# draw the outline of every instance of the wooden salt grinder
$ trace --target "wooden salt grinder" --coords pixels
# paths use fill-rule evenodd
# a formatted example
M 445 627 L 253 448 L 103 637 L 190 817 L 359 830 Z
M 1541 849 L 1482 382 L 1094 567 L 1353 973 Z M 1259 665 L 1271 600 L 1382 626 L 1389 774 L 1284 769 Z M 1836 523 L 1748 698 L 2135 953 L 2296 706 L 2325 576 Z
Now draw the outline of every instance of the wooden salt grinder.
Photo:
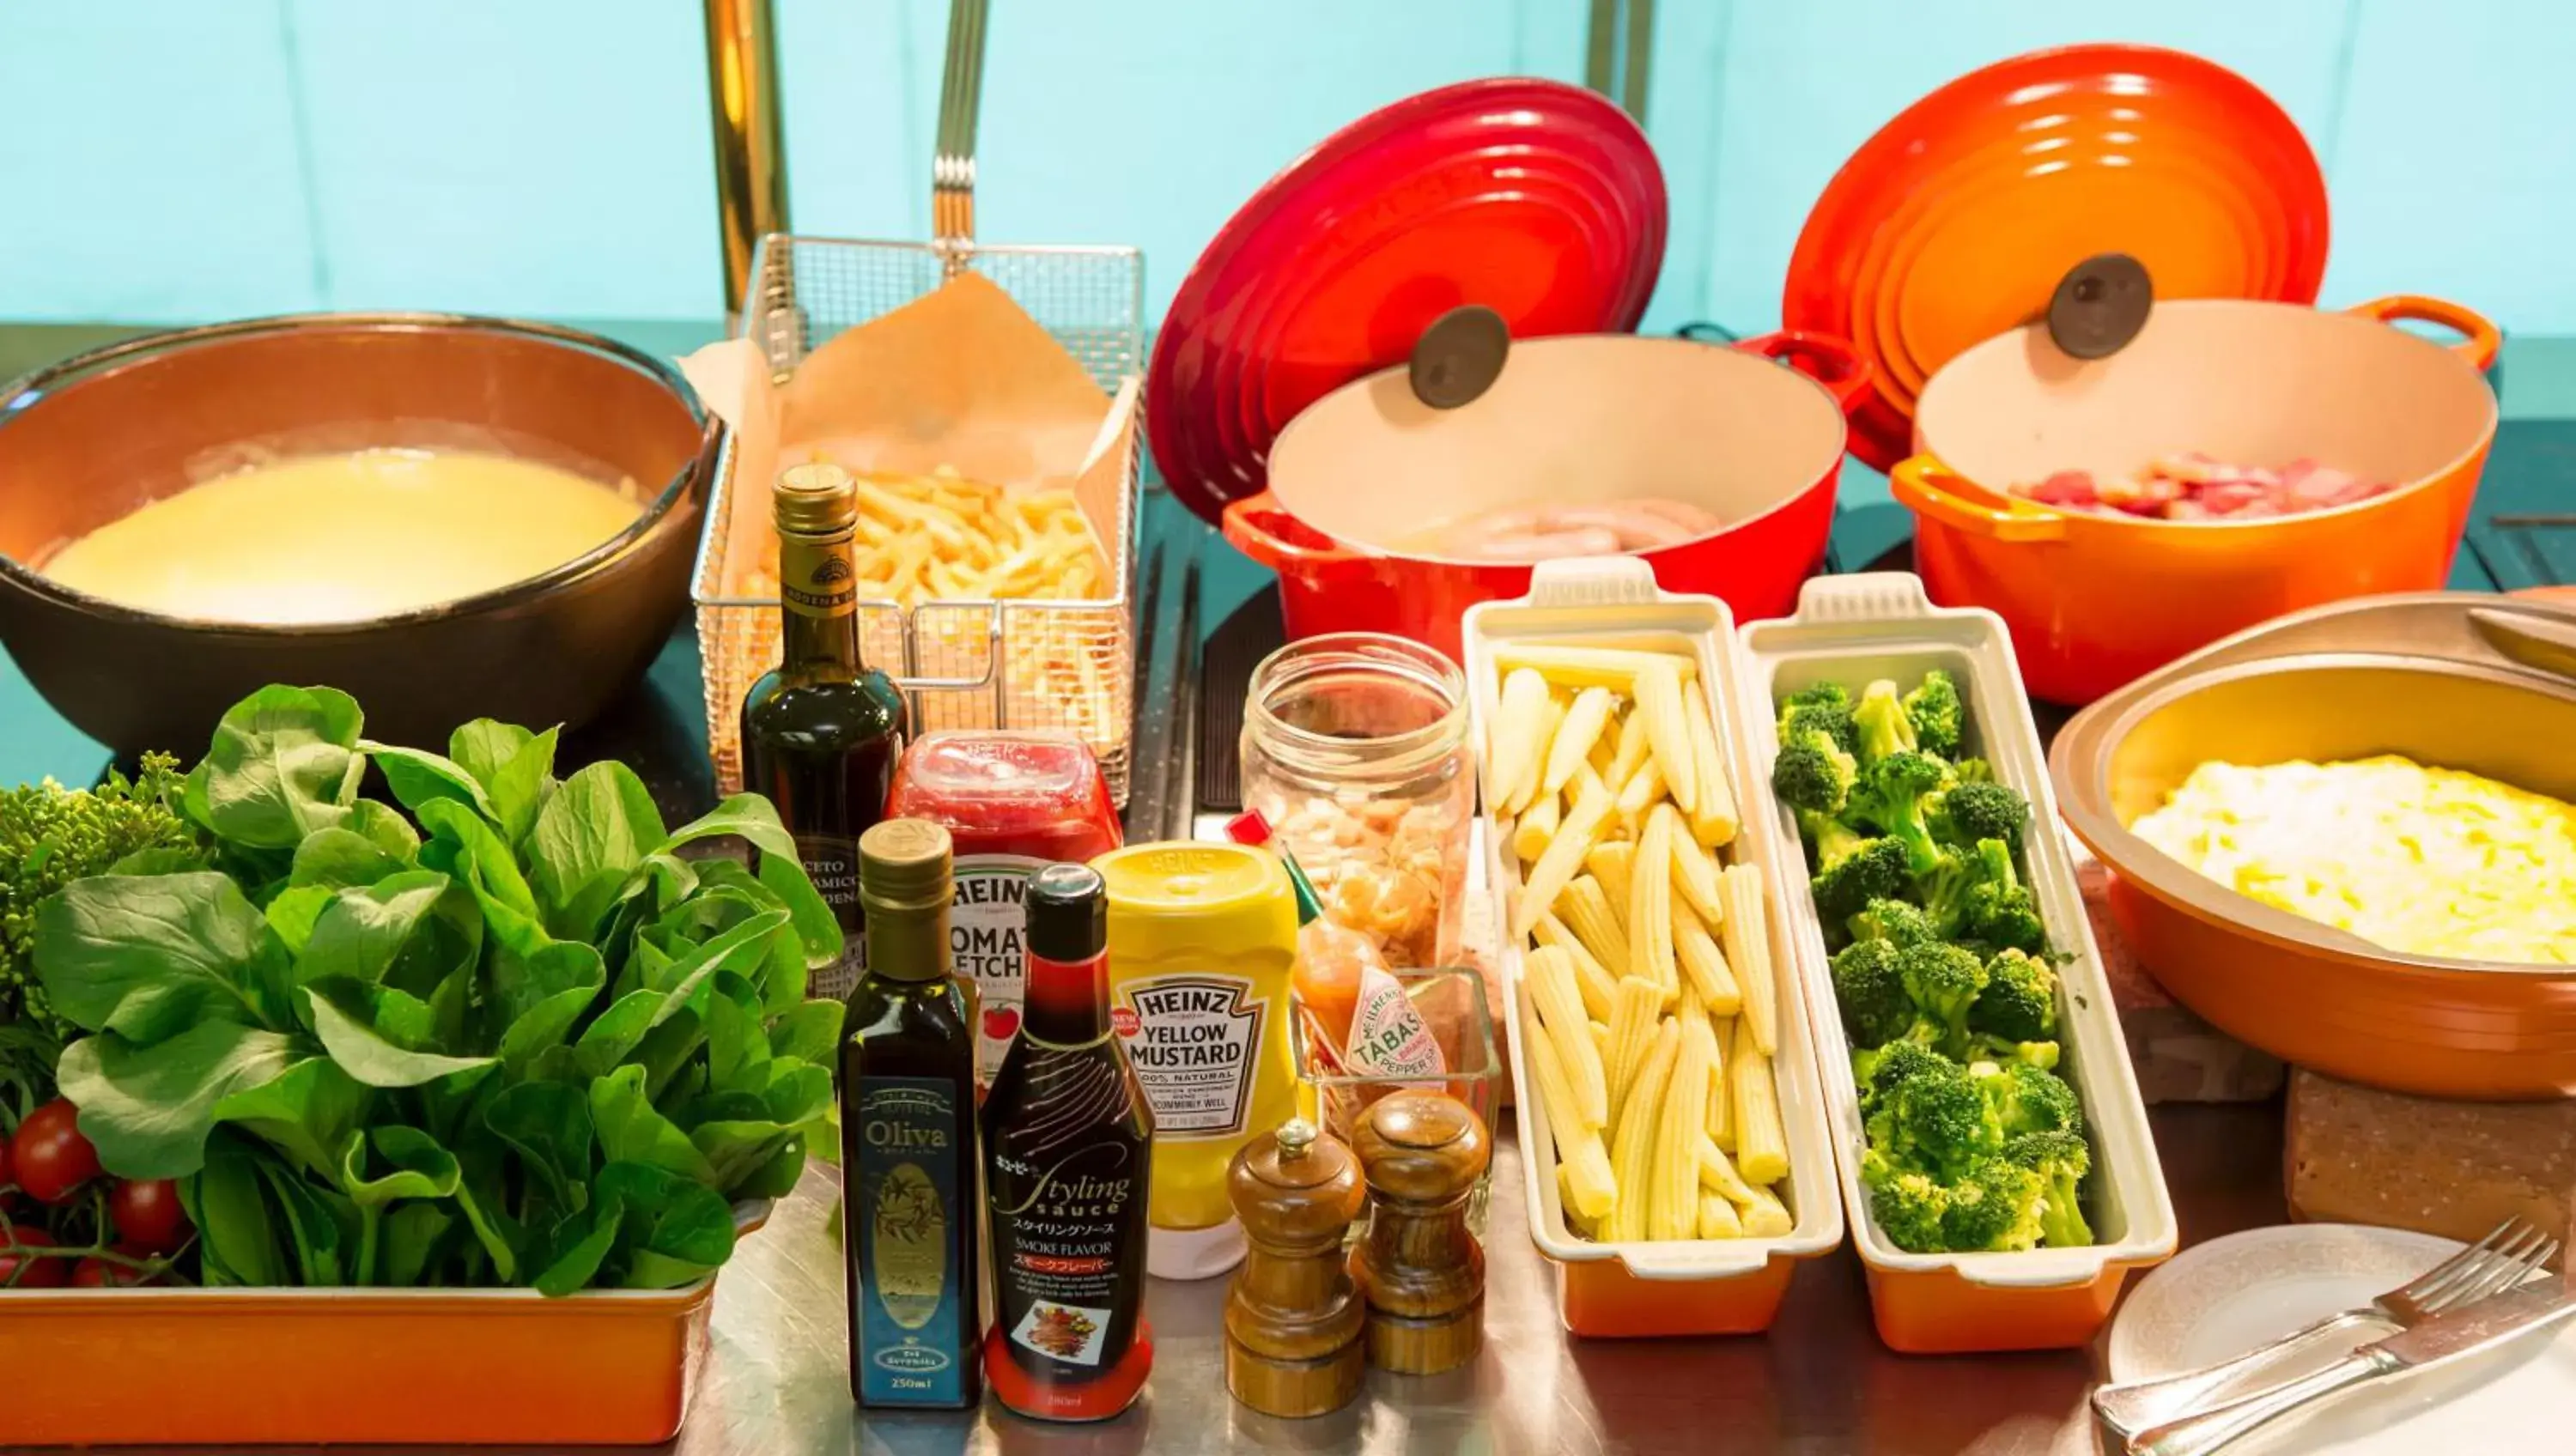
M 1365 1196 L 1359 1164 L 1349 1149 L 1302 1119 L 1293 1119 L 1237 1152 L 1228 1174 L 1228 1192 L 1250 1245 L 1245 1260 L 1233 1276 L 1225 1317 L 1227 1389 L 1238 1402 L 1265 1414 L 1298 1419 L 1338 1410 L 1356 1395 L 1365 1371 L 1361 1337 L 1365 1311 L 1343 1263 L 1344 1234 L 1363 1206 Z
M 1408 1089 L 1378 1100 L 1360 1116 L 1353 1137 L 1368 1186 L 1370 1206 L 1367 1236 L 1351 1256 L 1351 1271 L 1368 1305 L 1366 1340 L 1369 1362 L 1392 1372 L 1422 1375 L 1444 1372 L 1473 1360 L 1480 1348 L 1484 1277 L 1483 1253 L 1467 1226 L 1466 1203 L 1492 1158 L 1489 1133 L 1472 1109 L 1443 1093 Z

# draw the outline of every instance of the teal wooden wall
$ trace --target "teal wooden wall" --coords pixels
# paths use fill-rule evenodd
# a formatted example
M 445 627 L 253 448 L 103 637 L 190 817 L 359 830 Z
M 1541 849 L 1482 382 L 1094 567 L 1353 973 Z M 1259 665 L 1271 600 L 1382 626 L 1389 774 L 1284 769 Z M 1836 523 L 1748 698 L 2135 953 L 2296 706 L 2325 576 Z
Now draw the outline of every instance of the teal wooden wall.
M 0 319 L 173 321 L 327 306 L 420 306 L 598 319 L 707 319 L 718 309 L 699 7 L 685 0 L 0 0 Z M 2245 71 L 2292 111 L 2327 164 L 2335 210 L 2329 301 L 2403 290 L 2452 295 L 2522 332 L 2576 333 L 2576 283 L 2551 246 L 2576 223 L 2576 145 L 2556 96 L 2576 67 L 2576 13 L 2544 0 L 1662 0 L 1649 123 L 1674 191 L 1674 230 L 1654 323 L 1709 316 L 1746 329 L 1772 320 L 1785 259 L 1807 205 L 1848 150 L 1908 99 L 1974 65 L 2039 45 L 2108 37 L 2178 44 Z M 1309 142 L 1369 107 L 1444 80 L 1509 71 L 1575 78 L 1582 67 L 1585 0 L 996 0 L 982 139 L 981 231 L 989 241 L 1140 243 L 1157 310 L 1214 227 L 1250 189 Z M 946 5 L 939 0 L 779 0 L 796 220 L 804 230 L 865 236 L 921 236 Z

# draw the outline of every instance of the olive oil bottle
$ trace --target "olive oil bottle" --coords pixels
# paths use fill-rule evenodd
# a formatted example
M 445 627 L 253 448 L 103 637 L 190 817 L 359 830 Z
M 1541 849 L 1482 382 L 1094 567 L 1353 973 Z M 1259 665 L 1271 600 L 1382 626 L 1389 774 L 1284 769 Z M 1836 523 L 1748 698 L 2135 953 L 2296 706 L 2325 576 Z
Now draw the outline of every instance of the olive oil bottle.
M 821 463 L 793 466 L 778 477 L 772 499 L 779 544 L 782 664 L 755 683 L 743 703 L 741 733 L 745 787 L 769 797 L 795 841 L 807 872 L 842 924 L 847 946 L 839 966 L 816 973 L 810 995 L 844 999 L 867 963 L 867 936 L 857 883 L 857 838 L 880 818 L 904 741 L 904 699 L 886 674 L 861 662 L 852 544 L 857 514 L 855 483 L 848 470 Z
M 859 838 L 858 876 L 873 938 L 869 966 L 849 998 L 840 1077 L 846 1282 L 853 1397 L 861 1407 L 970 1408 L 981 1402 L 978 1153 L 974 1091 L 975 1017 L 971 989 L 950 975 L 951 840 L 947 830 L 928 820 L 898 818 L 874 825 Z

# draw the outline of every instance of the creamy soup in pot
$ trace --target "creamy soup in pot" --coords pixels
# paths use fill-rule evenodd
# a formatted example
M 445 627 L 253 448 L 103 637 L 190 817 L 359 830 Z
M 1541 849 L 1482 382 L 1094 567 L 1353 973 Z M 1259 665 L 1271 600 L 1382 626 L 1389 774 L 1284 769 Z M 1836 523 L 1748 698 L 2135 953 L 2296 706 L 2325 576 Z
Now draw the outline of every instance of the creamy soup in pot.
M 68 587 L 132 607 L 181 617 L 268 624 L 358 621 L 433 606 L 517 582 L 584 555 L 630 526 L 642 511 L 631 495 L 558 467 L 498 454 L 447 450 L 373 449 L 287 458 L 216 478 L 159 500 L 67 544 L 41 566 L 45 574 Z

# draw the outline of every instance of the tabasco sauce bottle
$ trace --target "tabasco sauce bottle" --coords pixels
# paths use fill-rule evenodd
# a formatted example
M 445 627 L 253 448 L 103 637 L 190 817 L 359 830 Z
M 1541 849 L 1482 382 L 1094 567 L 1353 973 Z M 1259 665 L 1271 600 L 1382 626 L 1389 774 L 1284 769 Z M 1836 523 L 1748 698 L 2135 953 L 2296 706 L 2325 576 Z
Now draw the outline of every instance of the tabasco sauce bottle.
M 873 825 L 859 840 L 859 879 L 873 940 L 867 971 L 849 996 L 840 1080 L 846 1281 L 853 1396 L 860 1407 L 972 1408 L 980 1402 L 977 1177 L 972 990 L 950 975 L 951 840 L 946 830 L 925 820 L 897 818 Z
M 1140 1394 L 1152 1361 L 1151 1332 L 1142 1315 L 1153 1118 L 1111 1021 L 1106 960 L 1107 893 L 1101 874 L 1083 865 L 1056 863 L 1033 874 L 1025 896 L 1027 973 L 1023 1023 L 1002 1062 L 982 1108 L 995 1320 L 985 1340 L 985 1375 L 1000 1402 L 1027 1417 L 1076 1421 L 1115 1417 Z

